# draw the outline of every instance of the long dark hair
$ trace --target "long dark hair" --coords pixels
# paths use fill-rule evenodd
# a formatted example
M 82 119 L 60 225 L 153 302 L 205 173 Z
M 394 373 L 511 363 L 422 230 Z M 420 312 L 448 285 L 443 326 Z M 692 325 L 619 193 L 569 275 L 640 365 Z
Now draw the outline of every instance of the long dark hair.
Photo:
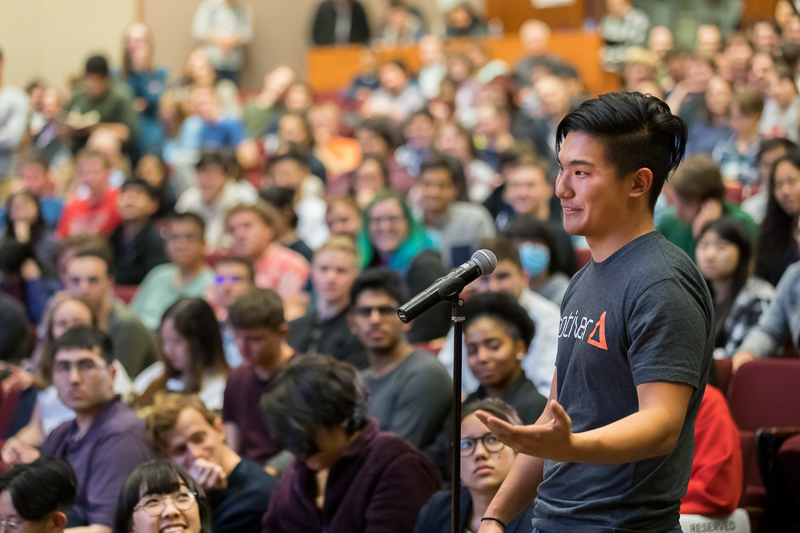
M 736 298 L 746 283 L 750 273 L 750 266 L 752 255 L 752 247 L 750 238 L 740 223 L 730 217 L 723 217 L 707 223 L 703 226 L 698 237 L 698 242 L 707 232 L 715 232 L 719 238 L 736 246 L 739 252 L 739 259 L 733 275 L 731 289 L 726 299 L 715 311 L 716 318 L 715 329 L 715 346 L 724 346 L 724 326 Z M 709 279 L 707 281 L 713 297 L 713 287 Z
M 36 206 L 37 212 L 37 216 L 30 229 L 30 242 L 34 243 L 40 239 L 46 232 L 46 225 L 44 220 L 40 203 L 38 199 L 32 192 L 25 190 L 21 190 L 10 195 L 7 200 L 5 208 L 5 214 L 6 238 L 18 239 L 15 233 L 14 223 L 11 219 L 11 207 L 14 200 L 18 197 L 24 196 L 33 201 Z
M 172 319 L 177 332 L 189 342 L 191 355 L 190 370 L 190 381 L 182 392 L 186 394 L 198 393 L 202 387 L 204 374 L 209 368 L 221 375 L 228 369 L 219 326 L 213 310 L 207 302 L 201 298 L 180 298 L 163 313 L 160 330 L 168 319 Z M 160 377 L 154 381 L 136 401 L 136 405 L 143 406 L 151 404 L 156 393 L 165 389 L 168 379 L 180 377 L 180 372 L 171 365 L 165 356 L 162 360 L 164 365 L 164 371 Z
M 772 168 L 768 185 L 768 196 L 765 216 L 760 228 L 756 258 L 755 274 L 760 277 L 774 284 L 777 283 L 776 274 L 776 266 L 783 264 L 785 256 L 788 250 L 796 246 L 794 238 L 794 217 L 786 212 L 778 203 L 775 194 L 775 175 L 777 167 L 783 162 L 787 162 L 800 171 L 800 150 L 791 150 L 784 156 L 776 160 Z
M 195 494 L 201 526 L 201 533 L 211 533 L 211 508 L 204 491 L 186 471 L 178 465 L 167 459 L 157 459 L 143 464 L 136 468 L 130 475 L 120 491 L 115 518 L 115 531 L 119 533 L 125 533 L 130 531 L 134 508 L 144 495 L 151 495 L 170 494 L 180 490 L 180 486 L 184 485 Z

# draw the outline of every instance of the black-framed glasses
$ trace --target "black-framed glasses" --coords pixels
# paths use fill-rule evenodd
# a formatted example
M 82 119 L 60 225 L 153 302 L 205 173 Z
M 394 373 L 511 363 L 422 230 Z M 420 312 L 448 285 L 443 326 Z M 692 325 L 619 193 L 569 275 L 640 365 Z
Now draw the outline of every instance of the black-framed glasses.
M 358 316 L 364 318 L 369 318 L 376 309 L 382 318 L 385 318 L 396 314 L 396 308 L 391 306 L 384 306 L 372 307 L 364 306 L 354 308 L 354 313 Z
M 461 457 L 468 457 L 474 454 L 478 443 L 481 442 L 485 450 L 490 453 L 495 453 L 501 451 L 505 446 L 496 436 L 491 433 L 487 433 L 479 437 L 475 438 L 469 437 L 462 438 L 460 442 L 460 453 Z
M 166 501 L 170 498 L 176 508 L 183 511 L 190 509 L 196 500 L 196 494 L 192 492 L 184 491 L 169 495 L 149 495 L 145 497 L 144 501 L 133 508 L 134 512 L 141 509 L 147 514 L 152 517 L 158 517 L 163 513 L 166 507 Z

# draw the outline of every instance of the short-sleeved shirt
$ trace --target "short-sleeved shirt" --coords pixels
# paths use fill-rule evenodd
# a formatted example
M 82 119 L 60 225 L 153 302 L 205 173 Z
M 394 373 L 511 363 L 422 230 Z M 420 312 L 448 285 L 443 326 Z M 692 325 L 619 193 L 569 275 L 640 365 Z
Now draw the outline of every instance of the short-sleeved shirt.
M 134 469 L 141 464 L 153 458 L 145 433 L 144 422 L 136 416 L 135 412 L 123 404 L 118 396 L 103 407 L 84 436 L 76 440 L 78 429 L 76 420 L 66 422 L 51 432 L 42 447 L 42 454 L 63 459 L 70 463 L 77 474 L 78 490 L 73 510 L 75 515 L 85 525 L 95 524 L 112 527 L 120 489 Z
M 631 241 L 600 264 L 592 261 L 574 277 L 562 304 L 557 364 L 557 399 L 572 419 L 573 433 L 579 433 L 605 426 L 639 411 L 637 386 L 652 382 L 685 383 L 694 388 L 677 445 L 670 454 L 621 464 L 574 463 L 545 461 L 544 480 L 539 487 L 533 526 L 548 531 L 616 532 L 667 531 L 679 525 L 680 498 L 685 494 L 692 465 L 694 423 L 703 395 L 712 358 L 714 329 L 712 301 L 706 283 L 688 256 L 655 231 Z
M 431 444 L 443 425 L 452 407 L 452 382 L 447 371 L 434 355 L 415 350 L 390 372 L 378 378 L 374 378 L 370 369 L 365 370 L 363 374 L 369 394 L 369 409 L 371 416 L 378 420 L 382 431 L 389 431 L 406 439 L 422 450 Z
M 308 278 L 310 268 L 308 263 L 304 257 L 298 253 L 282 246 L 273 245 L 265 252 L 263 256 L 254 262 L 255 278 L 255 286 L 262 288 L 268 288 L 274 290 L 284 301 L 300 293 Z
M 266 513 L 271 493 L 276 484 L 275 478 L 269 474 L 260 466 L 246 459 L 242 458 L 227 478 L 227 488 L 220 490 L 211 490 L 207 492 L 212 512 L 212 532 L 220 533 L 256 532 L 260 530 L 262 517 Z
M 77 199 L 65 205 L 56 232 L 57 237 L 61 238 L 82 233 L 100 233 L 108 237 L 121 222 L 121 218 L 117 210 L 117 203 L 118 189 L 108 191 L 100 201 L 94 203 L 91 198 L 83 199 Z
M 230 371 L 225 390 L 222 411 L 222 418 L 225 423 L 232 423 L 237 426 L 240 438 L 239 454 L 248 459 L 262 465 L 282 450 L 282 446 L 272 437 L 265 423 L 261 408 L 261 397 L 272 388 L 272 380 L 262 380 L 256 374 L 252 366 L 246 362 Z

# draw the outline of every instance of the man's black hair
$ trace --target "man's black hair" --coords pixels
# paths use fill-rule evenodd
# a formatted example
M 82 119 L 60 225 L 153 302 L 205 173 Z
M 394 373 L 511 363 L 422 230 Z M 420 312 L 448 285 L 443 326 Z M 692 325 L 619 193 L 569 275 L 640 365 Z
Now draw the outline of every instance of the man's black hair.
M 650 210 L 654 209 L 658 197 L 670 173 L 676 169 L 684 157 L 687 138 L 687 128 L 682 119 L 671 113 L 668 104 L 655 97 L 638 93 L 608 93 L 584 102 L 575 110 L 566 115 L 559 124 L 556 133 L 556 151 L 559 152 L 568 132 L 583 132 L 597 138 L 604 145 L 607 159 L 615 165 L 620 178 L 643 168 L 651 170 L 653 177 L 649 200 Z
M 30 522 L 36 522 L 41 520 L 50 513 L 57 511 L 66 512 L 72 505 L 75 499 L 77 488 L 77 481 L 75 472 L 68 462 L 53 457 L 45 456 L 27 464 L 18 464 L 0 478 L 0 492 L 8 491 L 16 513 L 23 519 Z
M 144 191 L 152 200 L 159 200 L 159 192 L 146 180 L 137 176 L 132 176 L 125 180 L 119 190 L 124 193 L 127 188 L 134 187 L 138 187 Z
M 522 340 L 527 352 L 535 335 L 535 325 L 527 312 L 511 294 L 503 292 L 485 292 L 473 296 L 467 299 L 464 307 L 465 321 L 465 329 L 469 327 L 475 320 L 485 317 L 489 318 L 503 325 L 509 335 L 514 341 Z
M 457 191 L 456 201 L 469 201 L 467 186 L 467 180 L 463 165 L 457 158 L 441 153 L 435 152 L 429 159 L 420 164 L 419 176 L 428 171 L 442 169 L 447 170 L 450 176 L 451 180 Z
M 769 152 L 778 148 L 784 148 L 787 152 L 793 150 L 797 149 L 797 144 L 787 138 L 779 137 L 774 137 L 776 138 L 764 139 L 761 143 L 755 160 L 760 161 L 765 153 Z
M 107 364 L 111 365 L 114 360 L 112 338 L 105 332 L 95 327 L 83 326 L 77 326 L 70 329 L 54 342 L 52 353 L 54 360 L 60 351 L 67 350 L 74 350 L 79 349 L 92 351 L 96 348 L 100 348 L 100 355 Z
M 194 212 L 188 211 L 184 212 L 170 214 L 167 219 L 167 227 L 169 227 L 173 224 L 179 222 L 188 222 L 193 224 L 200 229 L 200 233 L 204 238 L 205 232 L 205 223 L 204 219 Z
M 308 166 L 308 161 L 307 159 L 296 144 L 297 143 L 289 142 L 285 144 L 285 149 L 274 156 L 270 157 L 269 162 L 270 166 L 274 165 L 285 160 L 292 160 L 296 162 L 302 167 L 307 168 Z
M 291 213 L 288 222 L 290 228 L 296 229 L 299 222 L 299 219 L 294 208 L 294 200 L 296 192 L 293 188 L 273 185 L 267 189 L 261 190 L 259 194 L 262 200 L 271 205 L 277 210 L 281 212 L 288 208 L 291 208 Z
M 226 172 L 228 168 L 228 162 L 226 157 L 222 152 L 213 150 L 204 150 L 201 154 L 199 159 L 196 164 L 196 170 L 202 170 L 212 165 L 218 166 L 224 172 Z
M 362 292 L 369 291 L 379 291 L 385 293 L 400 305 L 404 303 L 407 299 L 407 293 L 405 285 L 400 277 L 396 272 L 384 267 L 372 267 L 364 270 L 354 282 L 350 292 L 351 302 L 355 305 L 358 297 Z
M 108 63 L 105 57 L 101 55 L 96 55 L 89 58 L 88 59 L 85 66 L 85 75 L 95 75 L 105 77 L 109 77 L 109 68 Z
M 95 246 L 80 250 L 74 255 L 72 259 L 83 258 L 95 258 L 104 262 L 107 269 L 107 275 L 111 277 L 115 275 L 114 267 L 113 252 L 110 247 L 111 246 Z

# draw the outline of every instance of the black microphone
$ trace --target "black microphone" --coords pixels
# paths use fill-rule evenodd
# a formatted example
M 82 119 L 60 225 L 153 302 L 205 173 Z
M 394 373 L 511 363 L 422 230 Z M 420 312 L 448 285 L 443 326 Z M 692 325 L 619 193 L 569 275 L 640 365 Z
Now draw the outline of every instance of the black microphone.
M 397 314 L 402 322 L 407 323 L 424 313 L 438 303 L 444 301 L 448 301 L 457 296 L 465 286 L 483 275 L 491 274 L 497 266 L 497 259 L 494 253 L 485 249 L 475 251 L 472 258 L 445 276 L 437 280 L 427 288 L 398 309 Z

